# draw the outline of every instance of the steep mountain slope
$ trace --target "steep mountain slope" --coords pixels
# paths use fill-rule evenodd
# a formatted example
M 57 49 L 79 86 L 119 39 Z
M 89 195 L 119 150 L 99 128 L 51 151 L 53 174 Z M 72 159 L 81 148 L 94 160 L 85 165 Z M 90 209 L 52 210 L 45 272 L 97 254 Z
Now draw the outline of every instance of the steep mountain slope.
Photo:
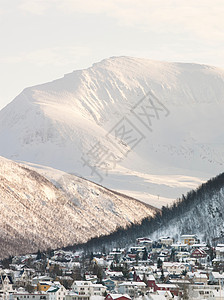
M 107 236 L 104 236 L 96 240 L 94 239 L 85 244 L 84 247 L 90 251 L 93 249 L 102 249 L 102 245 L 113 248 L 116 244 L 125 247 L 129 244 L 133 244 L 138 237 L 147 236 L 154 240 L 158 240 L 159 238 L 168 236 L 174 238 L 177 242 L 182 234 L 196 234 L 200 240 L 214 245 L 214 243 L 224 243 L 224 172 L 216 177 L 211 179 L 199 187 L 195 190 L 192 190 L 178 199 L 170 207 L 164 207 L 151 217 L 142 220 L 141 224 L 134 224 L 126 229 L 116 231 Z
M 223 243 L 224 239 L 224 172 L 218 176 L 208 181 L 197 189 L 190 192 L 177 201 L 171 208 L 163 208 L 161 217 L 159 221 L 161 225 L 152 235 L 153 238 L 157 238 L 163 236 L 172 236 L 177 239 L 182 234 L 196 234 L 201 239 L 206 242 L 207 241 L 211 242 L 217 240 Z
M 55 81 L 26 89 L 0 112 L 0 154 L 11 159 L 35 163 L 74 173 L 111 188 L 125 192 L 147 202 L 159 206 L 172 200 L 223 170 L 224 158 L 224 134 L 222 130 L 224 111 L 224 71 L 213 67 L 202 65 L 159 62 L 149 60 L 126 57 L 114 57 L 102 61 L 85 70 L 75 71 Z
M 112 232 L 119 226 L 124 227 L 131 223 L 139 222 L 145 217 L 155 214 L 155 209 L 136 200 L 124 195 L 119 195 L 102 187 L 81 178 L 61 172 L 58 181 L 57 186 L 35 171 L 24 166 L 0 157 L 0 258 L 10 255 L 34 251 L 41 249 L 53 248 L 65 246 L 76 243 L 85 242 L 93 237 Z

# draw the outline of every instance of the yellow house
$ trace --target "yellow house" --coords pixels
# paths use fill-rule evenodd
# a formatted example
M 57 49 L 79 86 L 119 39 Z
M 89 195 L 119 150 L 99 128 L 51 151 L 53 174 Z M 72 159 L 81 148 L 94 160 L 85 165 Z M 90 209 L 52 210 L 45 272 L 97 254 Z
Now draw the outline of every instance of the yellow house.
M 183 244 L 192 245 L 196 243 L 197 242 L 197 238 L 196 235 L 181 235 L 181 241 Z
M 52 286 L 48 283 L 50 282 L 41 282 L 41 281 L 37 283 L 37 291 L 43 292 L 44 290 L 45 292 Z

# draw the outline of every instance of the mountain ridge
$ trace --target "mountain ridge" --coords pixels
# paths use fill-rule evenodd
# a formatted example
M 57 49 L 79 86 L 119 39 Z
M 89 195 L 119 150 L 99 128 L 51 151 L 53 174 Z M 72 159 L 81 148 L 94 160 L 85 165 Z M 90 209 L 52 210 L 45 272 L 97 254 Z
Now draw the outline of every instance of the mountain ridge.
M 149 203 L 159 206 L 170 203 L 180 195 L 197 186 L 211 177 L 221 172 L 224 162 L 223 134 L 219 130 L 222 126 L 223 113 L 224 71 L 220 69 L 204 65 L 160 62 L 151 60 L 126 57 L 115 57 L 98 62 L 88 69 L 75 71 L 57 80 L 25 89 L 13 102 L 0 112 L 0 140 L 1 144 L 0 155 L 14 160 L 30 162 L 55 168 L 71 173 L 75 172 L 79 175 L 100 184 L 100 178 L 82 161 L 89 158 L 92 148 L 98 144 L 109 150 L 114 156 L 115 163 L 104 159 L 100 161 L 90 156 L 90 166 L 96 168 L 98 173 L 103 177 L 103 185 L 146 201 L 153 198 Z M 149 128 L 145 127 L 147 117 L 143 118 L 135 108 L 138 103 L 149 99 L 157 106 L 161 103 L 169 112 L 168 116 L 160 109 L 160 115 L 156 117 L 155 113 L 150 120 L 153 125 Z M 138 129 L 138 137 L 143 139 L 134 148 L 126 141 L 118 140 L 113 130 L 122 120 L 127 127 L 133 125 Z
M 194 190 L 192 190 L 178 199 L 170 206 L 163 206 L 162 209 L 153 216 L 142 220 L 141 224 L 133 224 L 124 229 L 119 229 L 112 234 L 103 236 L 98 239 L 92 239 L 85 244 L 78 245 L 79 248 L 91 251 L 99 249 L 99 251 L 103 247 L 112 248 L 117 246 L 124 247 L 135 242 L 138 237 L 148 237 L 155 241 L 164 237 L 169 237 L 174 239 L 174 241 L 180 241 L 182 235 L 196 235 L 200 241 L 214 246 L 218 243 L 224 243 L 224 222 L 223 218 L 224 212 L 224 172 L 215 177 L 210 179 Z
M 0 196 L 1 202 L 0 217 L 0 224 L 1 228 L 0 235 L 1 244 L 0 249 L 0 254 L 1 258 L 11 255 L 15 255 L 53 248 L 65 247 L 71 244 L 87 242 L 89 239 L 113 232 L 118 227 L 124 228 L 130 224 L 141 222 L 142 218 L 152 215 L 158 210 L 139 201 L 124 195 L 118 195 L 93 183 L 84 180 L 73 175 L 63 174 L 54 184 L 44 176 L 25 165 L 19 164 L 1 157 L 0 158 Z

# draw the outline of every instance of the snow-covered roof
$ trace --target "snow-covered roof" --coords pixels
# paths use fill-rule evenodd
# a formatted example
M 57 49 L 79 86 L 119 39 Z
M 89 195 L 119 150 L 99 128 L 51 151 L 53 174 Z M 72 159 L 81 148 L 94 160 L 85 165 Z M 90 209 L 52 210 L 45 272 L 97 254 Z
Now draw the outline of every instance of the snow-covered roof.
M 147 276 L 147 280 L 154 281 L 155 281 L 155 279 L 154 275 L 151 274 Z
M 74 280 L 73 285 L 80 286 L 89 285 L 92 283 L 89 281 L 75 281 Z
M 207 280 L 208 279 L 206 275 L 207 274 L 197 274 L 196 273 L 195 278 L 200 279 L 206 279 Z
M 212 272 L 212 276 L 216 279 L 224 279 L 224 273 L 222 274 L 221 274 L 218 272 Z
M 129 295 L 125 294 L 110 294 L 112 293 L 109 294 L 114 300 L 117 299 L 121 297 L 125 297 L 129 299 L 131 299 L 131 297 Z
M 174 284 L 167 284 L 163 283 L 165 284 L 158 284 L 156 285 L 160 288 L 169 288 L 169 289 L 173 288 L 177 288 L 178 286 Z
M 130 281 L 132 282 L 127 281 L 126 282 L 120 283 L 119 286 L 142 286 L 142 287 L 147 285 L 143 282 L 136 282 Z
M 193 234 L 189 235 L 181 235 L 181 238 L 196 238 L 196 235 L 191 235 Z

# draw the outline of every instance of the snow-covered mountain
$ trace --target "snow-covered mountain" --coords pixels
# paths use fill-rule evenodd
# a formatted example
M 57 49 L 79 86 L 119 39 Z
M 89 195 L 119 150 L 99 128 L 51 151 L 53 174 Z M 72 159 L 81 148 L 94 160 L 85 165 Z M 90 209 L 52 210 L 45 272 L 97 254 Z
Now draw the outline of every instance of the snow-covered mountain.
M 0 157 L 0 249 L 0 258 L 21 253 L 26 253 L 40 249 L 55 248 L 71 245 L 75 243 L 85 242 L 93 237 L 111 233 L 118 227 L 125 227 L 132 223 L 139 223 L 144 217 L 151 216 L 155 213 L 155 209 L 134 199 L 124 195 L 113 192 L 93 183 L 81 178 L 51 169 L 44 170 L 45 172 L 54 174 L 57 184 L 50 181 L 47 178 L 24 165 Z
M 209 241 L 210 243 L 216 241 L 223 243 L 224 239 L 224 172 L 218 176 L 210 180 L 201 186 L 196 190 L 191 191 L 185 196 L 174 204 L 172 208 L 164 208 L 159 222 L 160 224 L 151 236 L 153 238 L 158 238 L 162 236 L 171 236 L 180 241 L 180 234 L 196 234 L 198 238 L 206 242 Z
M 128 245 L 133 245 L 137 238 L 142 237 L 149 237 L 153 240 L 158 240 L 164 237 L 172 237 L 176 242 L 181 240 L 181 235 L 195 235 L 202 241 L 213 245 L 216 243 L 224 243 L 224 172 L 204 183 L 196 189 L 191 191 L 179 198 L 170 206 L 163 207 L 151 218 L 147 218 L 142 221 L 141 224 L 131 226 L 126 229 L 115 232 L 106 237 L 102 237 L 96 242 L 87 243 L 88 250 L 95 249 L 99 249 L 103 246 L 110 247 L 119 243 L 120 247 L 125 247 Z
M 224 157 L 224 133 L 222 129 L 224 113 L 224 70 L 204 65 L 161 62 L 127 57 L 114 57 L 100 62 L 87 69 L 74 72 L 54 81 L 26 89 L 0 112 L 0 155 L 11 159 L 48 166 L 71 173 L 77 174 L 108 187 L 120 191 L 157 206 L 167 203 L 211 177 L 223 171 Z

